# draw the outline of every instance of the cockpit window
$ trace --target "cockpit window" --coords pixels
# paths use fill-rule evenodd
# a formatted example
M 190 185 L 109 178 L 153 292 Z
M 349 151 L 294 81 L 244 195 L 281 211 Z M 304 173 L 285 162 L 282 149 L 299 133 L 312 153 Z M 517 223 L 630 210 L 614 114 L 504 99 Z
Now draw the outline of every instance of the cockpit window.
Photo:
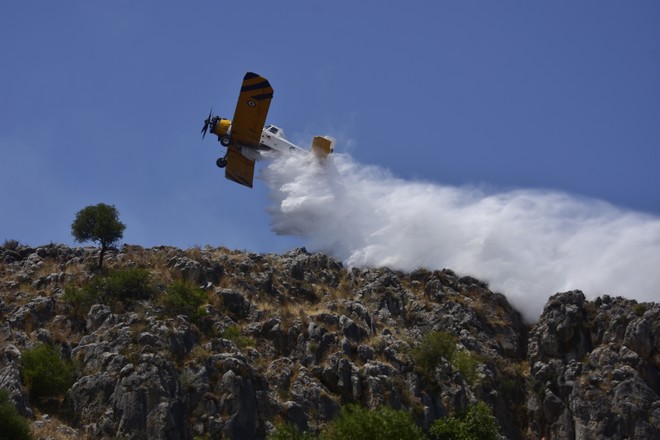
M 268 130 L 270 132 L 274 134 L 275 134 L 279 131 L 278 130 L 276 127 L 272 126 L 270 126 Z

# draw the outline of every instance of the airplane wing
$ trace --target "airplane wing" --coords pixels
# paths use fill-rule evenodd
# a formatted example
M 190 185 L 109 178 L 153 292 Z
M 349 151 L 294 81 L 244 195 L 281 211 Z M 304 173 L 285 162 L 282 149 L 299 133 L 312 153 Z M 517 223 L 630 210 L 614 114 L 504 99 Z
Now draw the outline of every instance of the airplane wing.
M 226 178 L 235 182 L 252 188 L 253 184 L 254 170 L 255 164 L 254 160 L 248 159 L 237 149 L 235 145 L 230 145 L 227 152 L 226 161 L 225 176 Z
M 253 147 L 258 147 L 273 94 L 273 90 L 268 80 L 252 72 L 248 72 L 244 77 L 231 128 L 231 136 L 235 142 L 244 146 Z

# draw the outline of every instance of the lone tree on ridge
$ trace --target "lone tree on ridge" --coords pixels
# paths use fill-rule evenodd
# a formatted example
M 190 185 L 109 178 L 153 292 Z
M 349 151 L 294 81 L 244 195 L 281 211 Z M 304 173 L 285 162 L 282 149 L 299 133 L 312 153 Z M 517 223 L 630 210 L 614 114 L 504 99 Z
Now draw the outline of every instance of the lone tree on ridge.
M 123 236 L 125 225 L 118 220 L 119 213 L 114 205 L 109 205 L 101 203 L 93 206 L 87 206 L 78 212 L 74 221 L 71 226 L 72 235 L 77 242 L 94 241 L 99 242 L 101 247 L 99 259 L 99 269 L 101 269 L 105 252 L 111 246 L 119 241 Z

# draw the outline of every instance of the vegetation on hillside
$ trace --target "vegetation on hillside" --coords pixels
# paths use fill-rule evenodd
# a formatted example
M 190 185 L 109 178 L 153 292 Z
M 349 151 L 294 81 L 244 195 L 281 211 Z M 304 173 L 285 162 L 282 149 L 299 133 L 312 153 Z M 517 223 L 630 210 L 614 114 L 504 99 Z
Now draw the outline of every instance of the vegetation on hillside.
M 101 247 L 99 257 L 99 269 L 103 268 L 103 262 L 104 256 L 109 247 L 117 243 L 123 236 L 125 225 L 119 221 L 119 213 L 115 206 L 101 203 L 96 205 L 88 206 L 77 212 L 74 220 L 71 226 L 71 233 L 76 241 L 82 243 L 89 241 L 93 241 L 98 242 Z
M 3 389 L 0 389 L 0 440 L 32 440 L 32 437 L 27 419 L 19 415 L 9 398 L 7 391 Z
M 95 250 L 51 245 L 32 250 L 18 243 L 8 243 L 12 247 L 3 253 L 6 262 L 0 261 L 0 285 L 11 286 L 5 301 L 9 311 L 37 302 L 48 302 L 46 331 L 38 336 L 36 330 L 44 321 L 29 312 L 11 323 L 33 347 L 58 353 L 51 364 L 77 365 L 71 381 L 44 400 L 70 405 L 75 399 L 62 400 L 73 382 L 85 377 L 91 384 L 100 373 L 117 388 L 123 377 L 167 367 L 155 382 L 144 381 L 145 386 L 171 379 L 168 390 L 193 394 L 198 409 L 235 402 L 223 394 L 231 380 L 250 380 L 248 390 L 268 383 L 268 391 L 258 391 L 268 409 L 293 401 L 303 403 L 304 416 L 315 429 L 302 434 L 294 425 L 282 424 L 273 435 L 327 438 L 342 438 L 355 429 L 357 435 L 383 437 L 382 426 L 404 438 L 426 438 L 421 428 L 440 416 L 427 404 L 427 393 L 438 393 L 452 385 L 452 393 L 469 393 L 471 399 L 482 397 L 469 388 L 479 384 L 480 394 L 499 386 L 488 379 L 482 384 L 482 370 L 494 376 L 505 370 L 483 355 L 467 348 L 473 335 L 456 329 L 490 325 L 495 329 L 510 325 L 512 311 L 503 308 L 490 293 L 464 284 L 450 271 L 421 270 L 409 275 L 383 269 L 347 270 L 327 256 L 296 251 L 284 256 L 253 254 L 219 248 L 193 248 L 185 250 L 166 247 L 146 249 L 133 245 L 107 251 L 104 271 L 95 269 Z M 463 430 L 467 419 L 457 416 L 469 401 L 449 401 L 447 409 L 458 418 L 446 422 Z M 88 402 L 74 413 L 70 423 L 89 423 L 104 414 L 84 415 Z M 478 343 L 497 349 L 495 337 Z M 68 420 L 70 413 L 48 412 Z M 35 405 L 40 397 L 30 394 L 30 405 Z M 513 406 L 521 397 L 511 392 Z M 48 341 L 42 348 L 37 342 L 38 337 Z M 440 307 L 451 307 L 450 312 L 440 312 Z M 491 301 L 485 308 L 473 305 Z M 85 348 L 78 344 L 85 337 Z M 370 408 L 354 405 L 369 403 Z

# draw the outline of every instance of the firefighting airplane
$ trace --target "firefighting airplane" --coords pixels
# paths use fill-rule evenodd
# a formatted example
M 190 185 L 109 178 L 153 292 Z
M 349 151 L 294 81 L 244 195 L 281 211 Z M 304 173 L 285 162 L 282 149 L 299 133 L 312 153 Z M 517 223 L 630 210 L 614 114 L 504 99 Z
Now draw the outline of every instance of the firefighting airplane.
M 295 145 L 286 139 L 282 129 L 273 125 L 268 125 L 264 127 L 268 111 L 273 94 L 273 89 L 267 79 L 250 71 L 244 76 L 233 120 L 212 116 L 212 109 L 204 123 L 201 133 L 203 139 L 208 131 L 217 135 L 219 141 L 222 146 L 227 147 L 226 155 L 216 161 L 217 166 L 225 169 L 225 178 L 252 188 L 253 184 L 255 161 L 262 158 L 262 152 L 269 151 L 300 153 L 308 154 L 309 152 Z M 333 151 L 335 140 L 328 136 L 315 136 L 311 144 L 310 151 L 320 157 L 325 157 Z

